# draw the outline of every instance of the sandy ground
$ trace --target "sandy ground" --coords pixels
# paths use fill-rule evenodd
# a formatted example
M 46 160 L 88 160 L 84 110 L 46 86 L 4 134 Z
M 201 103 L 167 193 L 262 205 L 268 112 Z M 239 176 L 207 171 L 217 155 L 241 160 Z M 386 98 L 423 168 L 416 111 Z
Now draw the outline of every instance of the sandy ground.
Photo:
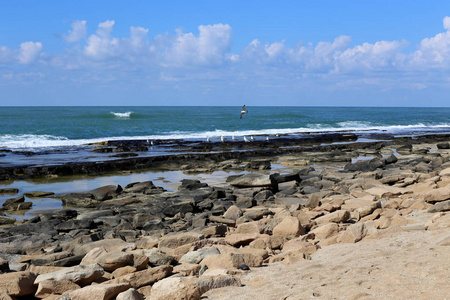
M 223 299 L 284 299 L 288 300 L 301 299 L 450 299 L 450 227 L 443 228 L 430 231 L 424 230 L 422 226 L 432 215 L 422 211 L 409 215 L 418 223 L 400 227 L 391 227 L 372 237 L 367 237 L 363 240 L 355 244 L 337 244 L 324 247 L 312 255 L 312 260 L 301 261 L 295 264 L 286 266 L 281 263 L 272 264 L 261 268 L 255 268 L 240 278 L 244 287 L 230 287 L 212 290 L 205 294 L 202 299 L 214 300 Z M 441 242 L 447 239 L 446 243 Z

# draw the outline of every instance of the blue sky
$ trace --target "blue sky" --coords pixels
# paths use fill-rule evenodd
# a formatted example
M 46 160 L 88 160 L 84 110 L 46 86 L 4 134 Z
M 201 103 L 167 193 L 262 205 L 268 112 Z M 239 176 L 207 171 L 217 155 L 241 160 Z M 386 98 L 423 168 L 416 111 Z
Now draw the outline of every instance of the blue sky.
M 357 106 L 449 106 L 450 73 L 450 2 L 444 1 L 170 1 L 45 1 L 0 0 L 0 105 L 232 105 Z

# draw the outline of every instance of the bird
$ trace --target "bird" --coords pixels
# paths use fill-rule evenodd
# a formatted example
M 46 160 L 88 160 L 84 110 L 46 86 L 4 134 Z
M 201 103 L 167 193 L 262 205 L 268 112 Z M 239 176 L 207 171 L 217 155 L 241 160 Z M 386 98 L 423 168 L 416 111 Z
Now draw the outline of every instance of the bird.
M 210 142 L 210 138 L 208 136 L 206 139 L 206 142 L 210 143 L 208 142 Z
M 246 105 L 243 105 L 240 115 L 240 119 L 242 119 L 243 115 L 248 113 L 247 108 L 246 110 Z
M 224 142 L 226 141 L 226 138 L 223 136 L 221 136 L 221 141 Z
M 266 140 L 267 141 L 269 141 L 269 137 L 267 135 Z
M 254 137 L 252 136 L 250 137 L 251 141 L 254 141 Z
M 248 140 L 244 135 L 244 141 L 246 142 L 250 142 L 250 140 Z
M 234 134 L 232 137 L 232 140 L 237 140 L 237 138 L 235 138 Z

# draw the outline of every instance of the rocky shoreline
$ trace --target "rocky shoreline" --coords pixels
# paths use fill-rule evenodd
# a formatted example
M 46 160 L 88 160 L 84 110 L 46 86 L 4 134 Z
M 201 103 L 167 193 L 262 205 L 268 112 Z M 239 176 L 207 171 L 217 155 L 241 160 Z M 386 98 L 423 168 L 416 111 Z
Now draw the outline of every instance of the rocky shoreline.
M 84 192 L 57 194 L 50 192 L 36 192 L 26 197 L 51 197 L 63 201 L 64 209 L 35 212 L 36 217 L 21 222 L 5 215 L 0 216 L 0 287 L 0 299 L 199 299 L 204 295 L 214 298 L 215 289 L 232 286 L 239 290 L 244 278 L 262 266 L 300 266 L 333 245 L 356 243 L 388 234 L 393 229 L 448 233 L 450 226 L 450 135 L 429 136 L 392 138 L 387 141 L 322 145 L 302 143 L 300 148 L 295 140 L 278 141 L 270 147 L 264 142 L 245 151 L 216 151 L 215 147 L 232 147 L 220 143 L 198 147 L 200 153 L 180 154 L 154 158 L 134 157 L 112 162 L 67 164 L 63 166 L 27 166 L 0 169 L 2 180 L 83 174 L 97 174 L 110 171 L 143 169 L 153 167 L 182 170 L 194 173 L 228 170 L 247 171 L 242 174 L 229 177 L 220 184 L 215 185 L 197 180 L 183 180 L 177 191 L 169 192 L 149 181 L 131 183 L 125 186 L 110 185 Z M 22 209 L 30 205 L 13 189 L 2 189 L 0 193 L 12 195 L 3 205 L 3 211 Z M 354 135 L 334 135 L 320 142 L 356 141 Z M 291 171 L 281 174 L 270 170 L 274 163 L 283 165 Z M 418 211 L 427 214 L 422 223 L 412 217 Z M 437 247 L 450 246 L 448 239 L 441 242 Z

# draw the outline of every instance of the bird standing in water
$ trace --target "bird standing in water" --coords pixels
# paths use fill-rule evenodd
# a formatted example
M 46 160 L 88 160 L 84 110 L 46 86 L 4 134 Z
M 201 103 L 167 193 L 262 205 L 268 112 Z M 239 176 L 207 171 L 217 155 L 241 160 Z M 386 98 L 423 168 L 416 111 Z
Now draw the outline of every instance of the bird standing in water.
M 247 108 L 246 110 L 246 105 L 243 105 L 240 115 L 240 119 L 242 119 L 243 115 L 248 113 Z

